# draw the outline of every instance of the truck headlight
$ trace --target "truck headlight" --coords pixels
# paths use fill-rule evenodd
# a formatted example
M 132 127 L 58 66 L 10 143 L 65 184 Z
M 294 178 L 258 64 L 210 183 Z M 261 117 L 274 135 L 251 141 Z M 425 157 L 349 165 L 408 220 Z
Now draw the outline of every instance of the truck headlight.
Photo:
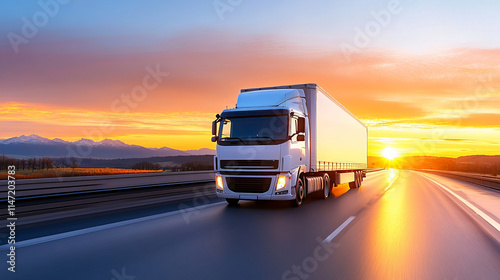
M 216 176 L 216 185 L 218 189 L 223 190 L 224 188 L 224 186 L 222 176 Z
M 286 176 L 279 176 L 277 181 L 276 190 L 279 190 L 285 188 L 286 184 Z

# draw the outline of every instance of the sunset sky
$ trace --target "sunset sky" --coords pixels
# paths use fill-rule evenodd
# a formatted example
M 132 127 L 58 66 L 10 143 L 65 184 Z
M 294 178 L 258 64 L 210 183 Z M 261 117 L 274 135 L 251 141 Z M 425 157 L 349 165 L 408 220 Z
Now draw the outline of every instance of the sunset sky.
M 183 150 L 216 147 L 210 140 L 210 126 L 215 114 L 227 107 L 234 107 L 239 89 L 243 88 L 303 83 L 317 83 L 369 126 L 369 156 L 380 156 L 384 147 L 393 147 L 401 155 L 459 156 L 476 154 L 499 155 L 500 145 L 500 2 L 496 0 L 462 1 L 323 1 L 319 0 L 239 1 L 98 1 L 66 0 L 67 4 L 40 6 L 37 1 L 2 1 L 0 12 L 0 138 L 34 134 L 49 138 L 72 140 L 90 138 L 96 141 L 108 138 L 149 147 L 169 147 Z

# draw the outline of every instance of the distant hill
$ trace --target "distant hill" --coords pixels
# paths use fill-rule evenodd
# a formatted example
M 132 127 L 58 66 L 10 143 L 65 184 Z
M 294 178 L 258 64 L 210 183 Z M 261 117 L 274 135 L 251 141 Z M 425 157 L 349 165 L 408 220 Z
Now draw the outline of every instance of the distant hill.
M 471 156 L 465 156 L 459 157 L 455 160 L 460 163 L 483 163 L 496 164 L 500 164 L 500 155 L 491 156 L 481 155 L 473 155 Z
M 29 157 L 46 157 L 59 158 L 68 157 L 83 158 L 106 159 L 129 158 L 143 158 L 156 157 L 179 156 L 204 155 L 215 155 L 215 150 L 205 148 L 197 150 L 182 151 L 166 147 L 158 148 L 148 148 L 137 145 L 129 145 L 117 140 L 106 139 L 96 142 L 90 139 L 83 138 L 74 142 L 65 141 L 59 138 L 51 139 L 38 136 L 33 134 L 28 136 L 23 135 L 6 139 L 0 139 L 0 153 L 12 157 L 22 158 Z

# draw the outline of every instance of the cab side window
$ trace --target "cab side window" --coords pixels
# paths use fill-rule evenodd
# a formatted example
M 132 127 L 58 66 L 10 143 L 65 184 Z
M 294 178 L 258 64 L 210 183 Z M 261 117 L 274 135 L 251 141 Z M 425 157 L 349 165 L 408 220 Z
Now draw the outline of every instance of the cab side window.
M 294 117 L 292 117 L 290 123 L 290 135 L 295 135 L 292 137 L 292 141 L 297 141 L 297 137 L 296 133 L 298 132 L 298 119 Z

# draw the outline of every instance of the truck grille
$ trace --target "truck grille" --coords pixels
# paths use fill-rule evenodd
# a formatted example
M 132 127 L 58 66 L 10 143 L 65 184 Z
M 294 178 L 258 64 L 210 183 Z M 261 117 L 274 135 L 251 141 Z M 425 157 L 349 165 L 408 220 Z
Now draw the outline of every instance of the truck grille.
M 269 190 L 272 178 L 266 178 L 244 177 L 226 177 L 226 181 L 229 189 L 234 192 L 245 193 L 263 193 Z
M 279 160 L 221 160 L 220 163 L 221 167 L 225 169 L 277 169 L 279 165 Z

